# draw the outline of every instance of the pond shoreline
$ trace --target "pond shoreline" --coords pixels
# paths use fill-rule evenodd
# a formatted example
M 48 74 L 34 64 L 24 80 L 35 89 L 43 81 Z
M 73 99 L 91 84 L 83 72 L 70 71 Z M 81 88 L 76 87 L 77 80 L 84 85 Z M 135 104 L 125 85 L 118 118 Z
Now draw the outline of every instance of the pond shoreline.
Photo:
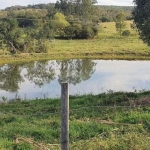
M 81 40 L 82 39 L 70 40 L 61 40 L 57 39 L 53 42 L 49 42 L 47 46 L 49 48 L 48 49 L 47 53 L 28 53 L 29 51 L 20 52 L 20 53 L 12 55 L 10 54 L 9 50 L 2 50 L 1 48 L 0 59 L 0 65 L 5 64 L 15 63 L 22 62 L 27 62 L 39 60 L 51 60 L 58 59 L 56 60 L 69 59 L 88 59 L 119 60 L 150 60 L 150 47 L 142 41 L 139 37 L 138 33 L 134 30 L 132 30 L 130 26 L 133 22 L 131 21 L 127 21 L 127 29 L 130 30 L 131 34 L 129 37 L 120 37 L 116 31 L 115 22 L 113 22 L 101 23 L 101 27 L 97 36 L 93 39 Z
M 120 91 L 114 92 L 116 91 L 110 90 L 107 92 L 105 92 L 97 94 L 93 94 L 91 93 L 87 94 L 83 94 L 69 95 L 70 100 L 75 101 L 73 100 L 83 99 L 87 99 L 89 98 L 95 100 L 96 103 L 99 103 L 99 106 L 103 105 L 110 106 L 115 106 L 113 105 L 120 106 L 128 106 L 133 107 L 149 106 L 150 108 L 150 90 L 143 90 L 139 91 L 135 90 L 134 92 Z M 6 104 L 17 103 L 25 103 L 27 102 L 36 103 L 34 104 L 38 103 L 38 104 L 43 101 L 49 101 L 56 102 L 54 101 L 59 101 L 58 105 L 59 104 L 61 99 L 57 97 L 58 98 L 39 98 L 33 99 L 35 98 L 29 99 L 21 99 L 18 95 L 18 97 L 11 99 L 10 100 L 6 99 L 2 101 L 0 101 L 0 105 Z M 88 103 L 92 103 L 89 106 L 92 104 L 96 105 L 91 101 L 88 101 Z M 102 102 L 101 103 L 97 102 L 98 100 L 99 102 L 99 98 L 100 98 Z M 86 104 L 86 101 L 85 102 Z
M 0 56 L 0 65 L 16 63 L 28 62 L 44 60 L 58 60 L 75 59 L 93 59 L 110 60 L 144 60 L 150 60 L 150 55 L 145 53 L 141 54 L 142 53 L 132 53 L 134 54 L 122 53 L 120 51 L 120 54 L 116 53 L 98 52 L 88 52 L 86 53 L 54 53 L 50 54 L 44 53 L 37 54 L 37 53 L 16 54 L 12 55 L 4 55 Z
M 16 97 L 20 97 L 22 99 L 33 99 L 46 97 L 47 98 L 51 98 L 60 97 L 60 86 L 61 82 L 68 82 L 70 89 L 70 95 L 80 95 L 90 93 L 96 94 L 110 91 L 126 91 L 131 92 L 135 90 L 137 91 L 146 90 L 150 90 L 150 61 L 137 61 L 116 60 L 80 59 L 66 59 L 68 60 L 35 61 L 23 63 L 10 64 L 6 64 L 0 67 L 0 84 L 1 82 L 0 89 L 1 87 L 0 96 L 0 101 L 2 98 L 2 96 L 7 97 L 7 99 L 12 99 Z

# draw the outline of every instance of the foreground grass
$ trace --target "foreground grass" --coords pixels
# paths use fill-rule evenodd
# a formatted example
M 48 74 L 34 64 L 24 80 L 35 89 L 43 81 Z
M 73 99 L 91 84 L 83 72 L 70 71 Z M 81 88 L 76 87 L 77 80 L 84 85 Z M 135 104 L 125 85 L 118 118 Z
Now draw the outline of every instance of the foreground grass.
M 0 64 L 17 62 L 24 61 L 28 61 L 52 59 L 58 59 L 79 58 L 83 58 L 104 59 L 119 59 L 136 60 L 134 59 L 143 60 L 150 60 L 150 47 L 149 47 L 140 40 L 137 32 L 132 30 L 130 26 L 131 21 L 127 21 L 127 29 L 131 31 L 131 36 L 127 37 L 119 37 L 118 33 L 116 31 L 114 22 L 105 23 L 101 23 L 100 26 L 100 30 L 98 36 L 94 38 L 96 39 L 82 40 L 57 40 L 57 39 L 54 41 L 49 43 L 48 47 L 49 47 L 48 53 L 47 54 L 41 53 L 43 54 L 34 54 L 36 53 L 27 54 L 25 53 L 13 55 L 6 54 L 6 52 L 1 52 L 0 57 Z
M 70 149 L 79 150 L 97 150 L 101 149 L 108 150 L 121 150 L 119 149 L 128 150 L 148 150 L 150 145 L 149 138 L 150 140 L 150 91 L 144 91 L 139 93 L 125 93 L 121 92 L 95 95 L 73 96 L 70 96 Z M 43 150 L 47 148 L 52 149 L 60 149 L 60 106 L 61 104 L 60 99 L 40 99 L 42 100 L 18 101 L 13 101 L 6 103 L 0 103 L 0 133 L 0 149 L 5 150 L 36 150 L 41 149 Z

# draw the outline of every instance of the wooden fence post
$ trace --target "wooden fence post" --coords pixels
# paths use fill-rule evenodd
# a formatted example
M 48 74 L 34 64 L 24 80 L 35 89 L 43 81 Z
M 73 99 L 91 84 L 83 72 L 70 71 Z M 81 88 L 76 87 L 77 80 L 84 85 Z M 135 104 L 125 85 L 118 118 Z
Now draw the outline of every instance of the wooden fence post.
M 61 83 L 61 150 L 69 150 L 69 92 L 68 83 Z

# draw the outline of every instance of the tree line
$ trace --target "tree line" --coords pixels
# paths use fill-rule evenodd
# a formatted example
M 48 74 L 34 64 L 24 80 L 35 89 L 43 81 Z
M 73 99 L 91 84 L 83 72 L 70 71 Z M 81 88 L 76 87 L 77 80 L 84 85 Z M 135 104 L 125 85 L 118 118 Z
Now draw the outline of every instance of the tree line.
M 126 36 L 130 34 L 129 31 L 125 30 L 125 20 L 130 19 L 134 19 L 134 24 L 131 26 L 138 29 L 142 39 L 149 44 L 149 27 L 148 15 L 149 13 L 149 1 L 145 0 L 141 2 L 141 0 L 134 0 L 134 3 L 138 5 L 135 7 L 100 6 L 96 5 L 98 1 L 94 0 L 58 0 L 54 5 L 54 3 L 33 5 L 23 6 L 18 6 L 10 7 L 0 11 L 0 49 L 8 49 L 11 53 L 22 52 L 37 52 L 35 53 L 47 52 L 48 49 L 47 44 L 55 38 L 68 39 L 85 39 L 94 38 L 98 33 L 99 22 L 103 22 L 116 21 L 116 29 L 120 35 L 120 36 L 124 35 Z M 112 15 L 107 16 L 105 12 Z M 108 18 L 111 16 L 113 18 Z M 123 10 L 123 13 L 120 12 Z
M 16 53 L 18 50 L 22 52 L 36 52 L 38 53 L 47 51 L 47 42 L 55 38 L 76 39 L 85 39 L 92 38 L 98 33 L 98 29 L 96 26 L 97 21 L 92 20 L 92 16 L 95 10 L 94 5 L 97 2 L 94 0 L 84 0 L 80 1 L 80 0 L 76 1 L 70 0 L 58 0 L 55 5 L 50 5 L 45 9 L 24 9 L 12 10 L 8 10 L 5 18 L 1 14 L 0 23 L 0 46 L 2 49 L 7 47 L 12 53 Z
M 98 34 L 98 23 L 103 22 L 116 21 L 116 28 L 120 36 L 125 35 L 125 36 L 130 34 L 129 31 L 125 30 L 125 19 L 134 19 L 134 24 L 131 25 L 131 27 L 138 30 L 141 38 L 144 42 L 150 45 L 149 26 L 150 28 L 149 14 L 150 2 L 147 0 L 134 0 L 136 7 L 105 6 L 98 6 L 96 0 L 58 0 L 54 5 L 54 3 L 33 5 L 23 6 L 17 6 L 9 7 L 4 10 L 0 10 L 0 50 L 8 49 L 12 53 L 16 53 L 17 51 L 24 52 L 36 52 L 38 53 L 43 52 L 47 52 L 47 43 L 55 38 L 78 39 L 85 39 L 92 38 Z
M 116 6 L 110 5 L 112 6 L 102 5 L 95 5 L 95 9 L 96 9 L 94 18 L 98 19 L 101 22 L 110 22 L 115 21 L 116 15 L 121 12 L 124 12 L 126 15 L 126 19 L 128 20 L 133 19 L 131 14 L 132 10 L 133 12 L 134 6 Z M 5 8 L 4 12 L 5 11 L 15 11 L 23 9 L 48 9 L 49 7 L 53 7 L 56 5 L 53 3 L 49 3 L 47 4 L 38 4 L 25 6 L 21 6 L 17 5 L 18 6 L 13 6 Z M 68 11 L 69 10 L 65 11 L 68 12 L 67 15 L 71 12 L 72 12 L 73 16 L 75 13 L 74 11 L 77 9 L 73 8 L 72 7 L 72 11 Z M 59 3 L 61 2 L 57 1 L 58 4 L 61 4 Z

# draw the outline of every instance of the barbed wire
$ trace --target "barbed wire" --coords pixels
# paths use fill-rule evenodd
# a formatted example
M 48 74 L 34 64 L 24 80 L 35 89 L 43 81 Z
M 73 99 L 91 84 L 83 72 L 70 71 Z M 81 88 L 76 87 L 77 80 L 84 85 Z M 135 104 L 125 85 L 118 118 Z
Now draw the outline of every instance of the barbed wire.
M 146 107 L 145 105 L 141 105 L 129 106 L 115 106 L 117 105 L 109 106 L 101 106 L 97 105 L 99 106 L 91 106 L 83 107 L 75 109 L 71 109 L 70 111 L 74 110 L 72 111 L 77 110 L 83 109 L 94 108 L 133 108 Z
M 20 117 L 25 116 L 43 116 L 50 115 L 61 114 L 60 111 L 58 112 L 54 112 L 46 113 L 32 114 L 22 114 L 24 115 L 19 114 L 7 113 L 1 113 L 0 111 L 0 115 L 7 116 L 7 115 L 14 116 L 15 118 L 15 116 L 19 117 L 20 115 Z
M 94 108 L 136 108 L 143 107 L 147 107 L 150 105 L 135 105 L 125 106 L 127 105 L 123 106 L 118 106 L 114 105 L 110 106 L 103 105 L 105 106 L 97 105 L 98 106 L 95 105 L 93 106 L 86 106 L 78 108 L 73 108 L 69 110 L 71 111 L 83 109 Z M 28 110 L 34 110 L 29 107 L 20 108 L 16 109 L 18 108 L 9 108 L 5 106 L 6 107 L 1 107 L 0 110 L 4 108 L 6 110 L 10 110 L 8 109 L 15 110 L 17 109 L 18 110 L 25 110 L 23 109 Z M 43 109 L 46 109 L 44 110 L 49 109 L 61 109 L 61 107 L 54 107 L 50 108 L 52 107 L 44 107 L 46 106 L 41 107 L 43 108 L 34 106 L 36 109 L 40 108 L 42 108 L 40 109 L 36 111 L 39 111 Z M 31 109 L 28 109 L 29 108 Z
M 70 109 L 69 112 L 72 112 L 85 109 L 94 108 L 108 108 L 112 109 L 121 108 L 137 108 L 146 107 L 150 107 L 150 106 L 140 105 L 136 105 L 138 106 L 90 106 L 78 108 Z M 62 114 L 61 111 L 62 110 L 53 112 L 41 113 L 43 112 L 36 114 L 21 114 L 23 115 L 19 114 L 14 114 L 11 112 L 12 113 L 8 112 L 10 113 L 6 112 L 0 112 L 0 114 L 5 116 L 9 115 L 14 116 L 40 116 L 49 115 Z
M 150 107 L 150 106 L 141 105 L 131 106 L 114 106 L 116 105 L 110 106 L 102 106 L 98 105 L 96 106 L 87 106 L 78 108 L 70 109 L 70 111 L 69 112 L 81 110 L 86 109 L 93 108 L 91 109 L 96 108 L 108 108 L 112 109 L 121 108 L 136 108 L 134 109 L 141 107 L 139 108 L 144 107 Z M 136 127 L 141 126 L 144 124 L 142 123 L 137 123 L 131 124 L 133 123 L 116 122 L 104 120 L 101 120 L 100 118 L 97 120 L 92 120 L 91 118 L 91 122 L 96 121 L 97 121 L 101 124 L 104 124 L 116 126 L 131 126 Z M 1 115 L 4 116 L 8 116 L 6 115 L 17 117 L 30 117 L 37 116 L 54 115 L 60 115 L 61 113 L 61 111 L 56 111 L 58 112 L 41 113 L 37 114 L 22 115 L 10 113 L 6 112 L 8 113 L 1 113 L 0 111 L 0 117 Z M 95 142 L 93 137 L 85 141 L 81 141 L 84 142 L 80 145 L 84 145 L 86 144 L 92 140 L 92 142 Z M 2 128 L 4 127 L 0 128 L 1 132 L 8 131 L 6 132 L 10 132 L 6 129 L 8 128 Z M 101 137 L 105 136 L 106 132 L 104 132 L 100 134 L 96 137 Z M 19 139 L 26 141 L 30 139 L 24 138 L 23 138 L 19 136 L 18 138 L 21 138 Z M 116 130 L 117 129 L 113 129 L 109 132 L 112 132 Z M 61 144 L 59 144 L 54 144 L 54 146 L 57 146 Z

